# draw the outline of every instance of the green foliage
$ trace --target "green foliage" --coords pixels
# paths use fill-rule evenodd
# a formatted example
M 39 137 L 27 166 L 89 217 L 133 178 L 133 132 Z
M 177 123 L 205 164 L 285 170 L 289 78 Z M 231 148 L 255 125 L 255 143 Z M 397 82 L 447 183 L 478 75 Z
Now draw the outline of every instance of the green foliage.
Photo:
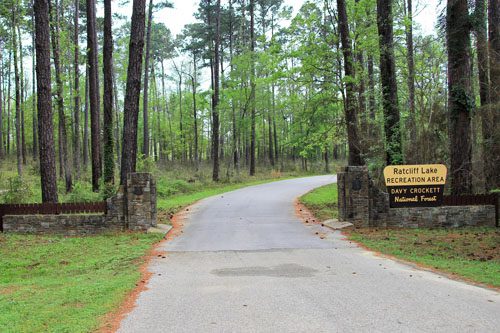
M 77 238 L 30 236 L 0 235 L 0 302 L 0 331 L 5 333 L 24 332 L 95 332 L 102 324 L 103 316 L 121 304 L 129 292 L 134 288 L 140 277 L 138 267 L 143 262 L 142 258 L 152 245 L 163 237 L 158 234 L 129 233 Z
M 138 157 L 137 162 L 136 168 L 137 172 L 147 172 L 151 173 L 155 171 L 156 169 L 156 164 L 154 160 L 154 157 L 150 156 L 149 157 L 145 157 L 141 155 L 141 156 Z
M 174 179 L 172 180 L 164 178 L 160 178 L 157 184 L 157 192 L 159 197 L 167 197 L 182 193 L 188 193 L 194 191 L 194 186 L 190 184 L 186 181 L 181 179 Z
M 74 183 L 72 192 L 68 193 L 64 198 L 66 202 L 94 202 L 102 200 L 101 194 L 93 192 L 91 184 L 88 182 L 78 181 Z
M 15 176 L 8 179 L 9 186 L 7 191 L 3 195 L 3 201 L 10 204 L 17 203 L 27 203 L 31 197 L 33 193 L 30 184 L 23 179 L 23 178 L 19 176 Z

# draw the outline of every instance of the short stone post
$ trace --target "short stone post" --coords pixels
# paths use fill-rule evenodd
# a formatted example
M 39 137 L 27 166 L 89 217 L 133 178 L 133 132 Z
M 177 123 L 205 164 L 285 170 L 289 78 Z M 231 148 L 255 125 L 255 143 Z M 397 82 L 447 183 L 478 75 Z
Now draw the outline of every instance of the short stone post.
M 132 173 L 127 176 L 126 195 L 126 212 L 128 229 L 133 230 L 141 230 L 145 231 L 157 225 L 156 202 L 156 185 L 151 174 L 149 173 Z
M 346 166 L 348 167 L 343 167 L 337 175 L 338 179 L 338 198 L 339 220 L 349 222 L 360 227 L 368 227 L 370 224 L 370 181 L 367 167 L 363 166 Z

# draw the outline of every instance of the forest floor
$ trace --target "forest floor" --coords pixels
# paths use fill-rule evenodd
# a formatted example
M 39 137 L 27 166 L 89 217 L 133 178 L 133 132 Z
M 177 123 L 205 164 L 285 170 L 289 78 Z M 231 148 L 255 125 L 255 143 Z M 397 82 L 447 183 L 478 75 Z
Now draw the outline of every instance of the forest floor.
M 496 228 L 427 229 L 417 229 L 351 228 L 343 231 L 349 240 L 357 242 L 362 246 L 379 253 L 414 263 L 426 269 L 437 270 L 465 280 L 500 288 L 500 230 Z M 338 217 L 336 183 L 318 188 L 301 197 L 300 201 L 321 221 Z

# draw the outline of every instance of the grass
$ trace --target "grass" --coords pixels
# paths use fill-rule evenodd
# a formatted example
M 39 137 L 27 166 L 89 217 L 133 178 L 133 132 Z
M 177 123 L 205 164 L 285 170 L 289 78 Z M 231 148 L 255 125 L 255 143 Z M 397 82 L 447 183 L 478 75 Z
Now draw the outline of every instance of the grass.
M 409 261 L 444 272 L 453 274 L 472 281 L 489 285 L 500 288 L 500 229 L 496 228 L 431 229 L 364 229 L 349 229 L 345 231 L 349 238 L 375 251 Z M 301 197 L 300 201 L 319 219 L 323 221 L 338 216 L 337 205 L 337 184 L 332 184 L 315 189 Z
M 338 199 L 337 184 L 331 184 L 321 187 L 317 188 L 310 192 L 304 195 L 299 199 L 301 203 L 305 205 L 314 215 L 314 216 L 322 221 L 338 217 L 338 210 L 337 203 Z
M 347 231 L 349 238 L 362 244 L 373 250 L 387 254 L 445 272 L 450 273 L 481 283 L 500 288 L 500 230 L 496 228 L 464 228 L 462 229 L 355 229 Z
M 143 262 L 142 258 L 162 236 L 157 234 L 124 233 L 80 238 L 5 235 L 0 237 L 0 332 L 88 332 L 99 328 L 101 317 L 119 306 L 128 292 L 133 289 L 140 276 L 138 268 Z

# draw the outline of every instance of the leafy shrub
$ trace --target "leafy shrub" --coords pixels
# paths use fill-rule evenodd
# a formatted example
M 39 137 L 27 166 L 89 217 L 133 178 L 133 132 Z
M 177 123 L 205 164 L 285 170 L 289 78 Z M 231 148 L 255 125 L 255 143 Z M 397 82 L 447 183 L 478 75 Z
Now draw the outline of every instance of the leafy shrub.
M 74 184 L 72 192 L 67 194 L 65 201 L 68 202 L 94 202 L 102 200 L 102 193 L 96 193 L 92 191 L 92 187 L 90 183 L 78 181 Z
M 19 203 L 25 203 L 31 201 L 33 194 L 29 184 L 20 176 L 15 176 L 8 179 L 9 188 L 3 195 L 3 201 L 8 204 Z
M 153 173 L 156 169 L 156 162 L 155 162 L 153 157 L 145 157 L 141 155 L 137 158 L 137 163 L 136 168 L 137 172 L 148 172 Z
M 161 177 L 157 185 L 157 191 L 159 197 L 168 197 L 180 193 L 187 193 L 192 192 L 194 186 L 184 180 L 167 180 Z

